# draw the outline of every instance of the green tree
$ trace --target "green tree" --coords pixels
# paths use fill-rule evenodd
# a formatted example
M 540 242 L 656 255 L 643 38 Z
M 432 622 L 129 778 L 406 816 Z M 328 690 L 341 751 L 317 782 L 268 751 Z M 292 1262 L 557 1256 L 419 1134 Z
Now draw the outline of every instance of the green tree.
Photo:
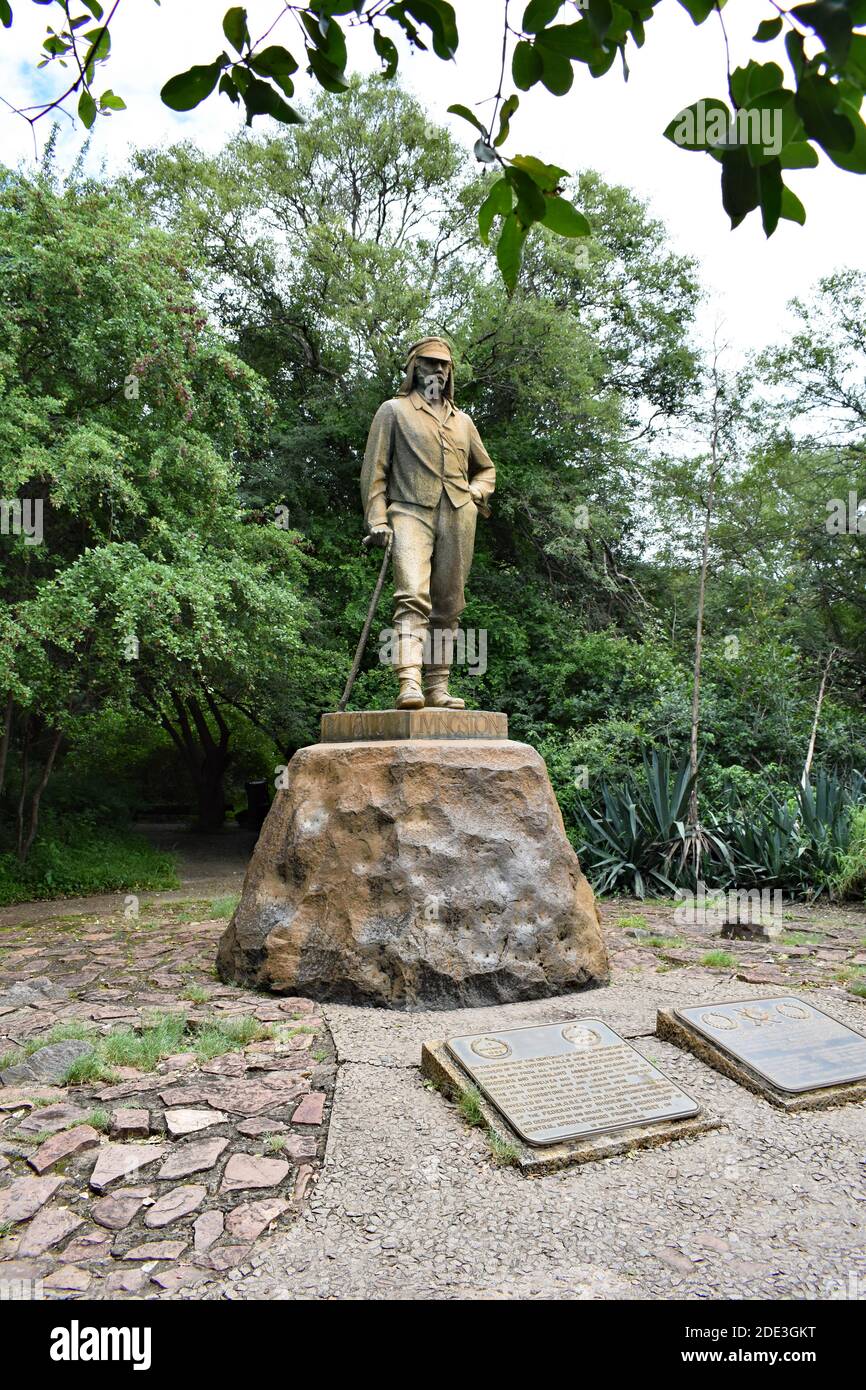
M 0 236 L 4 270 L 0 318 L 0 491 L 7 503 L 42 508 L 42 544 L 14 526 L 4 527 L 0 645 L 0 689 L 5 712 L 2 762 L 18 853 L 25 858 L 37 830 L 40 798 L 72 724 L 111 705 L 144 708 L 175 740 L 194 775 L 202 824 L 222 821 L 222 779 L 230 754 L 224 709 L 232 707 L 273 728 L 294 685 L 308 679 L 303 555 L 294 532 L 246 525 L 237 500 L 238 460 L 265 429 L 269 405 L 262 381 L 211 330 L 195 296 L 196 260 L 189 242 L 132 217 L 122 198 L 104 187 L 75 179 L 59 188 L 47 172 L 34 180 L 6 172 L 0 186 Z M 9 745 L 17 747 L 18 785 L 12 807 Z

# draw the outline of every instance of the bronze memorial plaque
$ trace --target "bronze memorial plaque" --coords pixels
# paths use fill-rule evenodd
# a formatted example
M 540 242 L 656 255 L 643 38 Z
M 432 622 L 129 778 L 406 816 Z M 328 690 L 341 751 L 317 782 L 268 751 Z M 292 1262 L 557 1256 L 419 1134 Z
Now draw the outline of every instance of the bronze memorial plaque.
M 448 1050 L 526 1144 L 538 1146 L 698 1114 L 699 1106 L 608 1026 L 595 1017 L 560 1023 L 475 1034 L 447 1040 Z
M 715 1046 L 777 1089 L 792 1094 L 866 1079 L 866 1037 L 798 998 L 789 995 L 675 1009 L 675 1016 Z

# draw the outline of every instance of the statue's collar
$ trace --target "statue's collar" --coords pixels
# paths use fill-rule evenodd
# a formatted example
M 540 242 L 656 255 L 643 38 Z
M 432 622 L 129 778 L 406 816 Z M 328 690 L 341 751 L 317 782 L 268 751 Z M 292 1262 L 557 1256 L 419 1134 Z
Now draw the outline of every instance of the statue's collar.
M 441 421 L 441 418 L 431 409 L 429 404 L 425 399 L 422 393 L 415 388 L 410 394 L 409 398 L 416 409 L 424 409 L 436 419 Z M 450 418 L 452 414 L 456 413 L 456 408 L 453 403 L 448 397 L 444 397 L 448 409 L 445 418 L 446 420 Z

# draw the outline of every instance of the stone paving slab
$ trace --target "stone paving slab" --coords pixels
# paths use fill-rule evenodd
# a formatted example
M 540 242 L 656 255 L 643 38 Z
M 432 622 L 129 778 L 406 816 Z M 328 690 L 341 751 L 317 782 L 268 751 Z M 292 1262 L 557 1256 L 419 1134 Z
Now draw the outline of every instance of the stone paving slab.
M 175 905 L 155 907 L 156 922 L 128 922 L 117 912 L 103 920 L 58 918 L 0 928 L 0 1000 L 2 1053 L 18 1048 L 10 1085 L 0 1087 L 0 1282 L 26 1267 L 28 1278 L 42 1278 L 46 1298 L 93 1298 L 218 1297 L 272 1233 L 295 1222 L 323 1151 L 335 1075 L 329 1034 L 318 1007 L 306 1000 L 291 1002 L 215 984 L 213 964 L 224 921 L 174 921 Z M 27 1066 L 36 1079 L 18 1080 L 21 1045 L 33 1039 L 32 1063 L 40 1063 L 39 1040 L 61 1024 L 87 1022 L 95 1040 L 117 1029 L 137 1030 L 149 1017 L 182 1012 L 193 1029 L 240 1018 L 278 1030 L 212 1058 L 196 1056 L 194 1035 L 184 1050 L 159 1060 L 152 1071 L 114 1065 L 114 1079 L 63 1085 L 64 1059 L 51 1069 Z M 315 1082 L 317 1100 L 296 1126 L 291 1116 Z M 58 1046 L 80 1055 L 93 1054 L 91 1040 Z M 254 1111 L 262 1124 L 246 1135 L 238 1126 Z M 170 1100 L 186 1096 L 196 1107 L 172 1107 Z

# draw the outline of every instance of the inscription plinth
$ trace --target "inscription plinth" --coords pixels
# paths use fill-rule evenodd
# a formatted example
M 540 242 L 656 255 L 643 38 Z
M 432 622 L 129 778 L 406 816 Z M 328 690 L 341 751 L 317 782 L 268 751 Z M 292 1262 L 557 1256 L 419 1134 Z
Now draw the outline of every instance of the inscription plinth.
M 429 739 L 457 740 L 462 739 L 489 739 L 504 740 L 508 738 L 508 720 L 505 714 L 497 712 L 430 708 L 419 710 L 393 710 L 348 712 L 324 714 L 321 719 L 321 743 Z
M 699 1105 L 600 1019 L 588 1018 L 562 1023 L 472 1035 L 423 1045 L 421 1070 L 455 1099 L 472 1086 L 479 1093 L 482 1112 L 490 1128 L 516 1151 L 518 1166 L 527 1173 L 547 1172 L 570 1163 L 581 1163 L 715 1128 L 718 1122 L 701 1115 Z
M 785 1110 L 824 1108 L 866 1098 L 866 1037 L 794 995 L 766 997 L 658 1011 L 656 1035 L 688 1049 L 713 1068 Z

